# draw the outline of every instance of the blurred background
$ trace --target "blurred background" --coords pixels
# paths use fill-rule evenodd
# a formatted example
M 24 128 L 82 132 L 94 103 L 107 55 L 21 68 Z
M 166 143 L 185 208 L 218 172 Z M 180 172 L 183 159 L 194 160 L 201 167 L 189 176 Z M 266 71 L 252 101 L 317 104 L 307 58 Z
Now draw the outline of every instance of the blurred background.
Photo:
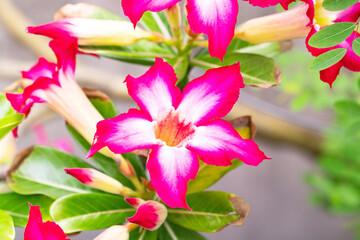
M 344 110 L 344 105 L 359 98 L 358 75 L 345 72 L 335 83 L 332 90 L 324 83 L 320 81 L 317 73 L 309 72 L 308 66 L 312 58 L 305 48 L 303 39 L 294 40 L 293 49 L 275 58 L 282 72 L 281 85 L 267 89 L 257 89 L 253 87 L 247 87 L 240 94 L 239 104 L 232 113 L 231 118 L 252 114 L 254 123 L 259 129 L 255 140 L 260 147 L 272 160 L 264 162 L 257 167 L 243 165 L 228 174 L 210 189 L 231 192 L 245 199 L 251 206 L 250 213 L 245 224 L 241 227 L 228 227 L 220 232 L 212 234 L 203 234 L 209 239 L 265 239 L 269 240 L 290 239 L 296 240 L 311 239 L 354 239 L 356 213 L 360 206 L 358 167 L 360 160 L 358 138 L 352 138 L 351 134 L 356 128 L 346 134 L 343 129 L 350 117 L 345 114 L 356 114 L 356 107 Z M 27 34 L 19 34 L 18 24 L 40 25 L 53 20 L 53 14 L 66 3 L 58 0 L 49 1 L 39 0 L 0 0 L 0 90 L 20 78 L 20 71 L 27 69 L 35 63 L 40 53 L 47 48 L 47 39 Z M 89 56 L 78 56 L 77 76 L 81 86 L 99 88 L 115 100 L 120 112 L 125 112 L 136 104 L 122 94 L 126 90 L 122 83 L 127 74 L 138 77 L 146 71 L 146 67 Z M 20 129 L 20 138 L 16 140 L 18 151 L 34 144 L 36 137 L 33 131 L 33 126 L 42 120 L 50 142 L 62 137 L 70 138 L 63 120 L 44 106 L 37 105 Z M 245 2 L 240 1 L 239 23 L 252 18 L 277 12 L 276 7 L 264 9 L 253 7 Z M 116 0 L 101 1 L 87 0 L 86 2 L 100 6 L 114 13 L 122 15 L 120 1 Z M 72 240 L 91 239 L 99 232 L 87 232 L 71 237 Z M 21 15 L 9 10 L 7 3 L 11 3 Z M 23 239 L 23 229 L 17 229 L 17 239 Z M 200 70 L 191 72 L 192 78 L 202 74 Z M 84 153 L 76 149 L 77 156 L 84 157 Z M 66 1 L 67 3 L 77 3 L 82 1 Z

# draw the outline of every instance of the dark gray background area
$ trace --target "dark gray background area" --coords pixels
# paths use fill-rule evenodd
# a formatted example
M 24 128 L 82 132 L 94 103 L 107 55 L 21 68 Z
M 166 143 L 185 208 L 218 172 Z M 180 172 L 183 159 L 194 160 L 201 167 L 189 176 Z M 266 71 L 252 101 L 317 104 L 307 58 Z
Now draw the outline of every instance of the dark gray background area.
M 213 234 L 204 234 L 208 239 L 217 240 L 239 239 L 244 240 L 285 240 L 324 239 L 328 240 L 351 239 L 351 233 L 344 231 L 345 219 L 333 216 L 311 205 L 309 199 L 310 190 L 303 182 L 303 174 L 314 169 L 315 156 L 305 150 L 289 144 L 262 139 L 255 139 L 261 148 L 273 160 L 265 161 L 257 167 L 241 166 L 227 175 L 210 189 L 231 192 L 245 199 L 251 205 L 251 210 L 246 222 L 242 227 L 227 227 L 223 231 Z M 14 0 L 18 7 L 36 24 L 41 24 L 52 21 L 53 13 L 66 3 L 75 3 L 81 1 L 39 0 Z M 30 61 L 35 63 L 38 58 L 29 51 L 15 38 L 9 34 L 0 21 L 0 63 L 6 59 L 18 61 Z M 79 56 L 82 62 L 126 76 L 128 74 L 141 75 L 145 68 L 104 59 L 98 59 L 87 56 Z M 247 3 L 240 1 L 240 7 L 239 20 L 243 21 L 250 18 L 274 12 L 274 8 L 265 9 L 249 7 Z M 59 116 L 46 121 L 46 124 L 51 140 L 61 136 L 69 136 L 65 129 L 63 121 Z M 118 14 L 122 14 L 120 0 L 89 0 L 85 2 L 101 6 Z M 23 132 L 21 137 L 17 141 L 20 150 L 34 143 L 34 136 L 28 132 Z M 70 238 L 74 240 L 85 240 L 92 239 L 98 232 L 86 232 Z M 135 103 L 123 100 L 117 102 L 120 111 L 124 112 Z M 11 83 L 16 78 L 5 78 L 0 75 L 0 89 Z M 18 228 L 16 240 L 23 239 L 23 230 Z M 239 100 L 246 102 L 246 95 Z M 78 151 L 79 156 L 84 157 L 84 153 Z

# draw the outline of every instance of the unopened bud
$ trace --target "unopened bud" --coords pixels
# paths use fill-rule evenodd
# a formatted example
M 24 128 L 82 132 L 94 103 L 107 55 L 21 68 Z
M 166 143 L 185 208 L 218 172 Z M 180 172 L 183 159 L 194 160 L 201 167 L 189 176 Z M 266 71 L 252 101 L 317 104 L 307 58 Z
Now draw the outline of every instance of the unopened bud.
M 11 135 L 13 134 L 9 134 L 0 140 L 0 165 L 3 165 L 8 163 L 12 160 L 15 155 L 16 151 L 16 147 L 14 139 L 15 138 Z
M 128 240 L 129 238 L 129 231 L 127 227 L 122 225 L 116 225 L 109 228 L 96 237 L 94 240 Z
M 308 5 L 303 3 L 302 5 L 287 11 L 266 16 L 249 20 L 235 30 L 235 38 L 239 38 L 248 42 L 258 44 L 256 43 L 272 42 L 290 39 L 306 37 L 310 31 L 311 27 L 309 25 L 309 19 L 307 15 Z
M 157 230 L 163 223 L 166 219 L 167 215 L 167 211 L 166 207 L 162 204 L 158 202 L 154 201 L 144 201 L 141 199 L 136 200 L 135 198 L 126 198 L 125 200 L 130 204 L 136 206 L 138 203 L 137 210 L 135 214 L 135 215 L 126 219 L 130 222 L 138 225 L 147 229 L 151 231 Z
M 166 17 L 171 28 L 172 32 L 176 33 L 180 31 L 181 23 L 181 11 L 180 6 L 178 3 L 171 6 L 164 11 Z
M 71 169 L 65 169 L 65 172 L 70 175 L 74 177 L 82 183 L 93 188 L 94 188 L 111 193 L 112 193 L 125 196 L 132 196 L 135 194 L 132 190 L 128 188 L 123 186 L 121 183 L 114 179 L 94 169 L 90 168 L 75 168 Z

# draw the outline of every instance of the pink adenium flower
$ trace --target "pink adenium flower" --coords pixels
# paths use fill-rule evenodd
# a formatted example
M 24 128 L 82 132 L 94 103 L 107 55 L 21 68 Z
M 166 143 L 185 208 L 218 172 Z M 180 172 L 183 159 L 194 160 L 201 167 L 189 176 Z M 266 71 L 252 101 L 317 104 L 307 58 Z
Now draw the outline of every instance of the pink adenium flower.
M 195 33 L 203 33 L 207 35 L 209 39 L 209 52 L 211 56 L 222 59 L 226 53 L 226 50 L 234 35 L 234 31 L 237 19 L 238 9 L 238 4 L 237 0 L 210 0 L 206 1 L 200 0 L 188 0 L 186 6 L 188 14 L 187 18 L 191 29 Z M 151 11 L 156 12 L 161 11 L 181 1 L 182 0 L 122 0 L 122 5 L 125 15 L 128 16 L 132 23 L 135 25 L 146 11 Z
M 224 117 L 231 109 L 239 97 L 239 89 L 244 86 L 240 71 L 240 64 L 209 70 L 202 76 L 192 81 L 184 88 L 183 93 L 175 86 L 177 79 L 173 68 L 161 59 L 156 59 L 155 64 L 143 76 L 136 78 L 129 76 L 125 80 L 129 94 L 136 102 L 141 110 L 131 109 L 127 112 L 111 119 L 98 122 L 93 144 L 88 154 L 88 158 L 106 146 L 114 153 L 124 153 L 139 149 L 151 149 L 147 164 L 153 186 L 161 199 L 171 207 L 189 208 L 186 203 L 187 182 L 195 178 L 199 167 L 198 157 L 207 164 L 222 166 L 231 165 L 231 159 L 238 158 L 247 164 L 255 166 L 267 158 L 253 140 L 243 140 L 229 123 L 218 118 Z
M 62 227 L 58 226 L 55 222 L 52 222 L 48 221 L 44 223 L 42 219 L 42 217 L 39 206 L 33 206 L 29 204 L 30 206 L 29 217 L 27 225 L 25 229 L 24 238 L 24 240 L 70 240 L 61 228 Z
M 52 40 L 49 44 L 57 58 L 57 64 L 48 62 L 45 58 L 40 58 L 37 64 L 28 71 L 22 72 L 23 78 L 27 80 L 27 84 L 22 93 L 18 94 L 8 93 L 6 95 L 12 106 L 18 112 L 28 115 L 34 103 L 45 103 L 62 116 L 68 122 L 86 139 L 91 142 L 96 130 L 96 123 L 104 118 L 102 117 L 92 105 L 80 87 L 75 80 L 74 74 L 77 49 L 77 40 L 73 38 L 66 39 Z
M 134 216 L 127 218 L 128 221 L 135 224 L 139 225 L 151 231 L 157 230 L 163 223 L 166 219 L 167 215 L 167 211 L 166 207 L 162 204 L 158 202 L 154 201 L 143 201 L 142 199 L 136 198 L 125 198 L 126 201 L 131 205 L 136 208 L 137 208 L 137 210 Z

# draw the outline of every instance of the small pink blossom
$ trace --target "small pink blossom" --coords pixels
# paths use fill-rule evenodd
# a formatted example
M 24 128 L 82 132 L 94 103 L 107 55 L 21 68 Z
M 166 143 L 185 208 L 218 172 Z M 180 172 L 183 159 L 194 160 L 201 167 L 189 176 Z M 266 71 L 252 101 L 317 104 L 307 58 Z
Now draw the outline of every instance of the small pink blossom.
M 29 204 L 30 206 L 29 217 L 27 225 L 25 229 L 24 238 L 24 240 L 70 240 L 61 228 L 62 227 L 58 226 L 55 222 L 52 222 L 48 221 L 44 223 L 42 219 L 42 217 L 39 206 L 33 206 Z
M 226 166 L 231 165 L 231 159 L 238 158 L 247 164 L 255 166 L 267 158 L 252 139 L 242 139 L 229 123 L 220 119 L 229 112 L 239 97 L 239 89 L 245 86 L 241 77 L 239 64 L 209 70 L 202 76 L 192 81 L 184 88 L 183 93 L 176 85 L 177 79 L 173 68 L 161 59 L 156 59 L 155 64 L 143 76 L 136 78 L 128 76 L 125 81 L 130 95 L 136 102 L 141 110 L 131 109 L 127 112 L 114 118 L 101 121 L 97 124 L 97 129 L 92 146 L 87 157 L 91 156 L 104 147 L 108 147 L 115 154 L 130 152 L 137 149 L 151 149 L 147 163 L 152 185 L 162 200 L 171 207 L 189 208 L 186 203 L 187 182 L 195 178 L 199 167 L 198 157 L 207 164 L 219 166 Z
M 158 202 L 154 201 L 143 201 L 142 199 L 134 198 L 125 198 L 126 201 L 131 205 L 137 208 L 137 210 L 134 216 L 127 218 L 128 222 L 134 223 L 143 227 L 151 231 L 157 230 L 163 223 L 166 219 L 167 215 L 167 211 L 166 207 L 162 204 Z M 137 203 L 139 204 L 134 204 Z

